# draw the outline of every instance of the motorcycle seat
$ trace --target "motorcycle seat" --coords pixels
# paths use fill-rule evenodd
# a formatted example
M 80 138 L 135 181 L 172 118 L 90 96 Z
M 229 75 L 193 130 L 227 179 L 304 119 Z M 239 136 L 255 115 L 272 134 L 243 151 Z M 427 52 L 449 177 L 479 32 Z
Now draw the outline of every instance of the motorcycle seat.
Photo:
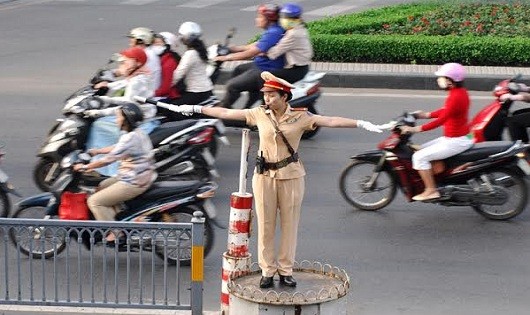
M 152 142 L 153 146 L 156 146 L 165 139 L 175 133 L 185 129 L 195 124 L 197 122 L 192 119 L 177 121 L 172 122 L 168 122 L 161 125 L 148 135 Z
M 491 155 L 502 152 L 510 148 L 513 144 L 513 142 L 507 141 L 488 141 L 474 144 L 471 148 L 455 156 L 449 158 L 445 160 L 448 165 L 454 165 L 461 164 L 467 162 L 471 162 L 486 158 Z
M 168 197 L 175 197 L 175 199 L 181 194 L 189 194 L 197 190 L 203 183 L 203 182 L 195 180 L 188 181 L 164 181 L 156 182 L 145 192 L 139 196 L 130 200 L 126 201 L 125 204 L 128 209 L 138 209 L 142 207 L 147 204 L 155 204 L 156 201 L 161 201 Z

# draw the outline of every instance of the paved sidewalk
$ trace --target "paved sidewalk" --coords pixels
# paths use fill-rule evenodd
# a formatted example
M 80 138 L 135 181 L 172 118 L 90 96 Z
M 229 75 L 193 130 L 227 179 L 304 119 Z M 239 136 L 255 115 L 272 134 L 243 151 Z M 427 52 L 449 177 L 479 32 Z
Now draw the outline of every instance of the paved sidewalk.
M 385 64 L 353 63 L 338 63 L 314 62 L 311 66 L 311 70 L 327 73 L 321 82 L 322 86 L 329 87 L 352 88 L 378 88 L 401 89 L 420 89 L 433 90 L 438 89 L 435 78 L 434 72 L 438 69 L 439 65 Z M 486 91 L 491 91 L 500 80 L 510 78 L 518 74 L 522 74 L 524 79 L 530 77 L 530 68 L 518 67 L 465 66 L 469 77 L 466 80 L 466 87 L 471 90 Z M 223 63 L 223 71 L 219 79 L 219 84 L 224 84 L 229 77 L 230 71 L 243 61 Z
M 66 307 L 44 306 L 7 305 L 0 305 L 0 315 L 53 315 L 57 314 L 62 315 L 92 314 L 99 315 L 111 315 L 115 314 L 132 315 L 150 315 L 154 314 L 161 315 L 191 315 L 191 311 L 164 310 L 160 310 L 132 308 L 112 308 L 90 307 Z M 204 311 L 202 315 L 220 315 L 221 311 Z

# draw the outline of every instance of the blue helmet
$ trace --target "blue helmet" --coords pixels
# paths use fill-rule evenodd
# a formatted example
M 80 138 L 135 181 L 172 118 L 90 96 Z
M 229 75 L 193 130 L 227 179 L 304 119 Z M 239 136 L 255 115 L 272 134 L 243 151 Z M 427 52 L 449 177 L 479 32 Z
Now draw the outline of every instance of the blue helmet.
M 286 3 L 281 7 L 280 14 L 281 17 L 290 18 L 299 18 L 302 14 L 302 10 L 301 6 L 295 3 Z

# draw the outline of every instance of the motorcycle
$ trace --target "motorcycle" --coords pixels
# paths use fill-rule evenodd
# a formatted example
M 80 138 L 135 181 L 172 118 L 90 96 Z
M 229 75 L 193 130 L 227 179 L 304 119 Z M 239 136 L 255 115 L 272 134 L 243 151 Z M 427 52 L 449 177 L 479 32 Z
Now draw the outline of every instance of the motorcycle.
M 157 162 L 157 171 L 163 176 L 184 176 L 188 178 L 211 179 L 219 176 L 214 164 L 217 150 L 217 142 L 214 136 L 227 146 L 228 141 L 224 134 L 226 129 L 220 120 L 209 119 L 207 120 L 189 120 L 162 124 L 149 134 L 154 148 L 155 158 Z M 62 158 L 74 150 L 84 150 L 88 135 L 93 119 L 85 116 L 87 110 L 104 108 L 106 103 L 97 97 L 98 91 L 91 88 L 83 88 L 69 97 L 65 103 L 61 113 L 66 117 L 57 120 L 56 124 L 49 131 L 47 139 L 41 147 L 37 155 L 39 159 L 34 169 L 33 177 L 36 184 L 42 191 L 49 191 L 53 183 L 58 177 L 60 170 L 59 164 Z
M 475 144 L 470 150 L 444 160 L 433 162 L 433 169 L 441 198 L 424 201 L 445 206 L 469 206 L 488 219 L 505 220 L 517 216 L 525 209 L 528 197 L 527 184 L 524 177 L 530 174 L 530 167 L 525 159 L 530 146 L 518 142 L 500 141 L 492 141 Z M 358 209 L 375 211 L 383 208 L 392 202 L 399 187 L 409 202 L 413 201 L 412 197 L 424 191 L 424 184 L 417 171 L 412 168 L 412 155 L 416 149 L 410 140 L 411 135 L 400 134 L 400 127 L 405 125 L 414 126 L 417 118 L 411 113 L 405 113 L 397 119 L 389 137 L 378 144 L 378 150 L 370 151 L 351 157 L 351 162 L 341 173 L 339 184 L 341 194 L 347 202 Z
M 22 196 L 14 189 L 13 185 L 9 183 L 9 178 L 7 174 L 0 168 L 0 217 L 7 217 L 11 208 L 11 203 L 9 198 L 9 194 L 12 194 L 18 197 Z M 0 144 L 0 163 L 6 152 L 2 150 L 4 146 L 3 144 Z
M 321 72 L 310 71 L 299 81 L 292 84 L 296 87 L 292 91 L 292 98 L 289 102 L 289 105 L 294 108 L 303 107 L 307 108 L 308 111 L 314 114 L 318 114 L 316 107 L 316 101 L 321 97 L 320 80 L 324 77 L 325 73 Z M 228 33 L 223 44 L 219 43 L 208 47 L 208 57 L 210 62 L 206 71 L 214 83 L 216 82 L 220 74 L 223 62 L 219 61 L 213 61 L 214 57 L 227 55 L 230 53 L 229 46 L 230 40 L 235 33 L 235 29 L 231 29 Z M 304 133 L 302 137 L 304 139 L 311 139 L 319 130 L 319 126 L 315 129 Z M 236 127 L 246 127 L 242 122 L 236 121 L 225 121 L 225 126 Z M 252 105 L 246 104 L 244 108 L 248 108 Z
M 474 142 L 493 141 L 501 141 L 504 130 L 506 126 L 505 119 L 511 115 L 510 109 L 514 102 L 510 100 L 503 101 L 499 100 L 501 96 L 507 94 L 516 94 L 520 92 L 520 88 L 517 83 L 521 78 L 520 74 L 512 78 L 502 81 L 494 88 L 493 95 L 496 97 L 494 101 L 479 111 L 472 119 L 470 124 L 472 133 L 474 137 Z
M 220 226 L 216 221 L 216 209 L 210 199 L 215 193 L 217 186 L 214 182 L 192 181 L 161 181 L 157 180 L 148 190 L 138 197 L 123 203 L 121 212 L 116 215 L 116 221 L 139 222 L 191 222 L 194 211 L 201 211 L 204 215 L 205 220 L 204 233 L 204 254 L 208 255 L 214 242 L 214 235 L 212 224 Z M 76 149 L 61 160 L 61 173 L 58 179 L 54 182 L 52 192 L 43 193 L 21 200 L 16 207 L 13 218 L 52 219 L 58 218 L 61 198 L 65 192 L 81 192 L 88 193 L 93 192 L 96 184 L 90 176 L 73 170 L 73 165 L 80 163 L 86 164 L 90 162 L 91 156 Z M 174 239 L 155 239 L 154 244 L 150 237 L 138 232 L 130 235 L 128 246 L 130 250 L 154 250 L 156 255 L 172 264 L 176 264 L 179 260 L 181 265 L 189 265 L 191 261 L 191 235 L 177 233 L 171 234 Z M 60 235 L 47 235 L 37 226 L 26 226 L 27 233 L 17 233 L 11 229 L 10 238 L 20 252 L 33 258 L 50 258 L 62 252 L 67 247 L 66 241 L 73 238 L 65 232 Z M 102 229 L 95 229 L 81 234 L 82 243 L 88 248 L 104 241 Z M 170 247 L 163 248 L 165 242 Z M 33 243 L 38 241 L 39 247 Z M 94 219 L 91 214 L 90 220 Z

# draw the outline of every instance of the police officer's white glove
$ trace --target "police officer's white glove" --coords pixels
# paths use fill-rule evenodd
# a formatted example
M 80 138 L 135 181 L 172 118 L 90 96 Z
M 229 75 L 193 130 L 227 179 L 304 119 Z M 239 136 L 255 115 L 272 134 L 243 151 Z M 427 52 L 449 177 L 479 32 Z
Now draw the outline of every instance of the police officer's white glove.
M 99 110 L 94 109 L 92 110 L 86 110 L 84 113 L 84 117 L 91 118 L 98 118 L 103 116 L 102 112 Z
M 379 127 L 375 125 L 370 122 L 361 120 L 357 120 L 357 126 L 358 128 L 362 128 L 368 131 L 379 133 L 382 133 L 382 131 Z
M 179 106 L 178 107 L 178 112 L 179 112 L 186 116 L 190 116 L 194 114 L 194 113 L 198 113 L 198 114 L 202 113 L 202 107 L 197 105 L 181 105 Z
M 380 125 L 377 125 L 375 126 L 381 130 L 389 130 L 395 127 L 395 126 L 397 122 L 395 121 L 391 121 L 388 123 Z

